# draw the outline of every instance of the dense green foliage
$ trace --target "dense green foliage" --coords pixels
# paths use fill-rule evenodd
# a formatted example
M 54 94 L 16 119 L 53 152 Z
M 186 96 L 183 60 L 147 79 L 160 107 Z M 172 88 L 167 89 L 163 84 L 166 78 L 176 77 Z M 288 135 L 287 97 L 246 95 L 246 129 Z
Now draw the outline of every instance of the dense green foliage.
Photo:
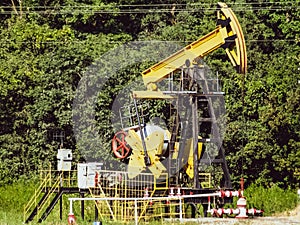
M 267 216 L 280 212 L 285 212 L 289 210 L 293 209 L 297 206 L 298 198 L 297 200 L 298 197 L 295 191 L 289 190 L 284 190 L 275 185 L 269 188 L 265 188 L 261 186 L 254 185 L 250 185 L 246 190 L 245 192 L 245 196 L 247 196 L 247 207 L 251 207 L 264 210 L 264 215 Z
M 173 1 L 150 1 L 132 0 L 128 1 L 84 0 L 57 0 L 53 1 L 31 0 L 26 1 L 6 0 L 0 2 L 0 87 L 0 183 L 5 184 L 21 176 L 30 177 L 40 167 L 49 163 L 55 163 L 56 150 L 60 142 L 53 137 L 63 131 L 65 135 L 64 146 L 74 149 L 75 160 L 79 160 L 81 156 L 75 141 L 72 126 L 72 105 L 77 85 L 87 68 L 104 53 L 123 43 L 134 40 L 166 40 L 186 44 L 214 29 L 216 1 Z M 299 119 L 300 105 L 299 70 L 300 66 L 299 45 L 300 14 L 298 2 L 285 1 L 267 2 L 241 0 L 227 3 L 237 15 L 244 32 L 248 51 L 249 68 L 246 78 L 234 72 L 224 52 L 220 49 L 205 59 L 212 69 L 219 72 L 226 98 L 227 118 L 228 123 L 224 143 L 233 180 L 236 185 L 242 173 L 248 184 L 256 182 L 267 186 L 270 181 L 284 187 L 296 187 L 300 179 L 294 172 L 300 168 L 300 130 Z M 127 82 L 134 80 L 149 64 L 145 58 L 145 63 L 120 72 L 117 77 L 108 81 L 99 101 L 101 108 L 97 113 L 99 138 L 109 150 L 113 132 L 109 123 L 110 107 L 117 94 Z

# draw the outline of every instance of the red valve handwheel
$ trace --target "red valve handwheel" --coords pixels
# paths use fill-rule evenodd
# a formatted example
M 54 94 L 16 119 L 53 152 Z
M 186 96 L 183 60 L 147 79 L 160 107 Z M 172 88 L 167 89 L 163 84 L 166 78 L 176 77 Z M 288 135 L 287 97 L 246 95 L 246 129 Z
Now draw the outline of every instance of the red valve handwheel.
M 118 131 L 114 136 L 112 140 L 112 149 L 114 154 L 117 158 L 122 159 L 126 158 L 130 152 L 131 151 L 129 146 L 127 144 L 125 140 L 125 138 L 127 135 L 127 133 L 123 131 Z

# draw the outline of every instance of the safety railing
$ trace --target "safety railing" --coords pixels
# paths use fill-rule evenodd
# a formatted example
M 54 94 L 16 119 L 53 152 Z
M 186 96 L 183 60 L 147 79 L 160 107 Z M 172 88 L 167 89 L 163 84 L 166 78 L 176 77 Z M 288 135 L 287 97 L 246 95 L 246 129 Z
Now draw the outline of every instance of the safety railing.
M 73 205 L 74 201 L 93 201 L 102 202 L 107 201 L 114 205 L 118 205 L 119 209 L 125 204 L 131 204 L 127 207 L 128 211 L 128 214 L 122 214 L 122 217 L 115 219 L 118 221 L 126 222 L 127 221 L 134 221 L 136 225 L 142 222 L 148 222 L 152 220 L 159 219 L 163 222 L 163 219 L 175 219 L 181 221 L 185 218 L 185 198 L 191 198 L 216 197 L 220 196 L 220 192 L 215 193 L 191 195 L 170 196 L 156 197 L 129 198 L 112 197 L 94 198 L 69 198 L 70 204 L 70 208 L 69 215 L 74 215 L 73 210 Z M 144 207 L 145 202 L 149 202 L 149 206 L 145 212 L 141 215 L 141 207 Z M 101 217 L 102 221 L 109 221 L 112 219 L 108 216 Z
M 161 174 L 159 179 L 155 178 L 153 174 L 149 173 L 141 173 L 133 178 L 129 178 L 128 173 L 129 172 L 100 170 L 96 171 L 97 175 L 95 179 L 95 187 L 90 187 L 89 190 L 92 197 L 97 198 L 135 198 L 148 197 L 163 195 L 167 192 L 168 188 L 168 173 Z M 98 210 L 101 219 L 108 218 L 115 220 L 119 220 L 128 221 L 132 219 L 133 206 L 134 202 L 131 200 L 119 201 L 115 201 L 111 202 L 107 200 L 108 201 L 96 201 L 95 203 Z M 141 215 L 146 213 L 150 202 L 144 201 L 139 203 L 139 210 Z
M 103 214 L 108 214 L 113 218 L 111 219 L 115 220 L 114 211 L 113 213 L 112 208 L 109 202 L 107 201 L 101 202 L 95 201 L 95 204 L 97 208 L 98 212 L 100 212 L 100 216 L 103 220 L 104 218 Z M 89 189 L 91 196 L 95 198 L 98 197 L 105 197 L 105 194 L 101 185 L 98 182 L 97 187 L 93 188 L 90 187 Z M 96 190 L 98 191 L 95 191 Z
M 27 204 L 25 205 L 23 215 L 23 220 L 24 222 L 28 222 L 28 220 L 32 220 L 35 216 L 39 217 L 44 208 L 46 204 L 46 203 L 50 201 L 49 196 L 53 193 L 59 189 L 61 181 L 61 175 L 56 178 L 53 183 L 53 178 L 49 172 L 44 178 L 37 189 L 35 189 L 35 193 L 34 194 Z M 33 218 L 29 218 L 31 214 Z M 34 214 L 33 216 L 32 213 Z
M 203 188 L 211 188 L 212 186 L 212 180 L 211 173 L 199 173 L 199 180 L 202 187 Z
M 39 217 L 45 206 L 51 199 L 49 198 L 53 193 L 58 191 L 62 186 L 67 188 L 72 187 L 77 187 L 77 171 L 73 170 L 67 171 L 62 171 L 52 170 L 50 164 L 49 169 L 45 170 L 39 170 L 39 186 L 35 190 L 33 195 L 24 208 L 23 215 L 23 221 L 26 222 L 33 219 L 35 216 Z
M 23 214 L 24 218 L 23 218 L 25 223 L 26 221 L 34 209 L 36 208 L 37 212 L 38 210 L 38 204 L 41 198 L 42 198 L 42 194 L 45 190 L 46 191 L 47 186 L 51 183 L 51 174 L 47 174 L 36 190 L 35 188 L 35 192 L 31 199 L 30 199 L 26 205 L 25 205 Z
M 41 202 L 37 207 L 38 207 L 37 216 L 37 218 L 40 218 L 41 214 L 44 210 L 45 208 L 48 204 L 46 203 L 50 203 L 51 199 L 50 197 L 53 193 L 58 192 L 60 187 L 61 187 L 61 182 L 62 174 L 59 176 L 58 176 L 56 180 L 54 180 L 53 184 L 50 188 L 49 186 L 48 189 L 45 194 L 45 196 Z
M 51 168 L 47 170 L 40 170 L 40 180 L 43 181 L 47 176 L 50 177 L 48 185 L 48 187 L 50 187 L 52 186 L 52 182 L 57 179 L 58 176 L 62 177 L 61 178 L 61 187 L 65 187 L 67 188 L 72 187 L 76 187 L 78 186 L 77 181 L 77 170 L 61 171 L 55 170 L 51 170 Z
M 149 118 L 149 104 L 145 102 L 139 102 L 137 106 L 137 108 L 135 108 L 134 104 L 127 104 L 119 108 L 119 116 L 122 128 L 122 129 L 126 130 L 127 129 L 137 128 L 139 126 L 138 119 L 140 120 L 141 124 L 144 124 L 147 118 L 148 116 Z M 137 115 L 139 115 L 139 118 L 137 118 Z

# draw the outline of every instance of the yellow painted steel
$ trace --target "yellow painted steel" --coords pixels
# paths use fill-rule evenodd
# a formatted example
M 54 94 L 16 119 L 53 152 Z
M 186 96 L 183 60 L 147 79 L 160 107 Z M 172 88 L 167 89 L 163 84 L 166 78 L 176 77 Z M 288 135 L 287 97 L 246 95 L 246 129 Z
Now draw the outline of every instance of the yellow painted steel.
M 104 200 L 99 203 L 100 202 L 95 202 L 95 204 L 97 208 L 98 211 L 100 211 L 104 209 L 109 211 L 110 217 L 111 215 L 112 220 L 116 221 L 116 218 L 112 209 L 112 205 L 110 204 L 108 200 Z M 105 198 L 106 196 L 105 192 L 104 192 L 102 187 L 98 182 L 97 187 L 98 192 L 95 192 L 95 188 L 91 188 L 90 186 L 89 190 L 92 197 L 96 197 Z M 104 219 L 103 214 L 104 213 L 100 213 L 101 219 Z M 98 195 L 94 194 L 97 193 L 98 193 Z M 116 211 L 116 210 L 117 209 L 113 210 Z
M 193 142 L 191 138 L 191 141 L 189 155 L 188 160 L 186 168 L 186 172 L 188 176 L 192 179 L 194 178 L 194 155 Z M 198 145 L 198 159 L 200 158 L 202 151 L 202 149 L 203 143 L 199 142 Z
M 151 165 L 148 168 L 156 178 L 159 178 L 166 169 L 164 165 L 159 161 L 159 156 L 163 154 L 164 134 L 162 131 L 155 131 L 148 136 L 145 140 L 148 155 L 150 158 Z M 139 135 L 133 130 L 129 130 L 126 138 L 126 142 L 132 147 L 132 153 L 129 161 L 127 170 L 129 174 L 129 178 L 133 178 L 137 176 L 147 168 L 144 161 L 144 151 L 142 145 L 142 141 Z M 185 168 L 186 172 L 190 178 L 194 177 L 193 143 L 193 139 L 188 139 L 185 144 L 184 152 L 189 154 L 187 162 L 181 162 L 186 164 Z M 177 159 L 178 155 L 178 147 L 179 143 L 175 143 L 175 151 L 171 158 Z M 198 142 L 198 158 L 200 158 L 202 152 L 202 148 L 203 144 Z
M 230 27 L 232 30 L 232 34 L 234 34 L 238 37 L 235 39 L 235 43 L 234 47 L 237 49 L 235 51 L 233 47 L 230 48 L 232 49 L 226 49 L 226 53 L 227 53 L 233 65 L 235 65 L 235 64 L 240 67 L 238 67 L 238 72 L 242 74 L 246 74 L 247 70 L 247 61 L 246 46 L 244 37 L 242 29 L 235 14 L 233 12 L 225 3 L 221 3 L 219 2 L 218 4 L 220 8 L 220 10 L 218 14 L 218 18 L 221 19 L 230 19 Z
M 187 61 L 197 64 L 198 59 L 204 57 L 219 48 L 224 48 L 232 64 L 240 74 L 245 74 L 247 70 L 247 66 L 246 45 L 242 29 L 235 15 L 229 7 L 224 3 L 219 2 L 217 16 L 219 25 L 211 32 L 192 43 L 170 56 L 142 72 L 142 76 L 144 83 L 147 88 L 147 91 L 134 91 L 132 97 L 138 99 L 172 99 L 176 98 L 176 95 L 169 95 L 164 93 L 157 88 L 157 83 L 166 78 L 171 74 L 179 70 L 185 65 Z M 140 165 L 137 170 L 130 166 L 132 171 L 139 172 L 144 169 L 144 155 L 141 143 L 133 151 L 133 155 L 130 160 L 132 160 L 131 165 Z M 185 168 L 187 173 L 190 178 L 194 178 L 193 151 L 191 141 L 187 141 L 184 151 L 189 155 L 187 164 Z M 149 169 L 157 176 L 159 176 L 161 169 L 159 164 L 157 169 L 153 163 Z M 172 156 L 173 160 L 178 157 L 178 153 L 176 149 Z M 199 142 L 198 155 L 202 150 L 202 144 Z M 153 162 L 161 163 L 157 159 L 151 160 Z
M 51 173 L 52 171 L 50 170 L 43 179 L 40 185 L 35 191 L 34 195 L 32 197 L 25 206 L 24 209 L 23 213 L 23 217 L 24 223 L 28 217 L 33 210 L 38 206 L 36 213 L 36 218 L 39 218 L 46 209 L 52 199 L 49 197 L 53 195 L 61 186 L 61 182 L 63 177 L 63 173 L 61 171 L 60 173 L 56 178 L 52 177 Z M 50 189 L 46 192 L 45 196 L 41 202 L 40 200 L 42 199 L 42 195 L 44 195 L 44 191 L 48 188 Z
M 211 188 L 212 186 L 212 178 L 211 173 L 199 173 L 199 177 L 200 183 L 202 188 Z
M 145 140 L 148 155 L 150 158 L 151 165 L 147 167 L 154 175 L 157 179 L 166 169 L 165 166 L 160 162 L 158 156 L 162 154 L 162 150 L 164 142 L 164 133 L 160 131 L 155 131 L 148 136 Z M 141 139 L 139 135 L 133 130 L 129 130 L 126 139 L 125 137 L 126 142 L 130 145 L 132 149 L 132 153 L 129 160 L 128 167 L 129 177 L 132 178 L 136 176 L 141 172 L 147 168 L 144 161 L 144 152 Z
M 164 224 L 164 220 L 165 218 L 172 219 L 179 219 L 181 213 L 183 217 L 185 215 L 184 206 L 184 202 L 182 202 L 182 211 L 180 212 L 179 210 L 180 204 L 178 200 L 172 200 L 168 201 L 164 200 L 155 200 L 149 201 L 148 199 L 148 206 L 144 208 L 142 212 L 139 216 L 138 221 L 141 222 L 150 223 L 148 222 L 153 221 L 159 219 L 161 220 L 162 224 Z
M 144 157 L 144 153 L 142 143 L 140 137 L 136 134 L 134 130 L 129 130 L 128 133 L 127 137 L 125 138 L 126 142 L 130 145 L 132 149 L 132 154 L 131 152 L 130 159 L 128 164 L 128 168 L 127 170 L 129 173 L 130 178 L 132 178 L 136 176 L 145 169 Z
M 138 222 L 145 222 L 159 219 L 163 222 L 163 218 L 178 218 L 180 212 L 177 210 L 179 206 L 179 200 L 175 199 L 169 201 L 156 199 L 152 201 L 147 197 L 166 197 L 169 192 L 168 173 L 162 173 L 158 179 L 151 173 L 141 173 L 137 176 L 133 178 L 129 178 L 129 173 L 127 172 L 120 171 L 98 170 L 98 181 L 95 185 L 95 187 L 89 187 L 90 196 L 99 198 L 95 203 L 97 210 L 102 221 L 117 221 L 120 223 L 126 223 L 134 220 L 135 218 L 134 209 L 135 205 L 133 200 L 108 200 L 103 198 L 140 198 L 137 201 Z M 35 194 L 24 209 L 24 222 L 32 210 L 37 204 L 39 200 L 39 196 L 42 194 L 44 189 L 49 188 L 48 196 L 55 192 L 61 186 L 61 182 L 65 179 L 64 185 L 69 185 L 74 178 L 66 173 L 65 177 L 62 172 L 57 176 L 50 175 L 59 171 L 44 170 L 41 174 L 42 182 Z M 37 212 L 39 216 L 45 211 L 48 201 L 53 199 L 49 197 Z M 184 208 L 184 202 L 182 199 L 182 207 Z M 146 196 L 146 187 L 148 193 Z M 185 215 L 183 211 L 181 215 Z
M 154 90 L 156 91 L 133 91 L 132 94 L 133 98 L 138 99 L 173 99 L 177 97 L 175 96 L 165 94 L 162 92 L 158 90 Z
M 169 57 L 158 63 L 146 70 L 142 72 L 143 80 L 145 85 L 149 88 L 149 84 L 158 82 L 165 78 L 169 74 L 174 71 L 178 69 L 185 64 L 186 60 L 190 60 L 192 61 L 197 57 L 203 57 L 207 55 L 211 52 L 221 47 L 225 43 L 225 39 L 228 35 L 225 28 L 221 28 L 219 25 L 215 30 L 194 42 L 188 45 L 179 51 L 175 53 Z
M 246 48 L 243 33 L 240 25 L 235 15 L 230 8 L 229 9 L 225 3 L 218 3 L 219 8 L 218 15 L 218 19 L 225 21 L 229 20 L 229 26 L 224 26 L 218 25 L 215 30 L 193 42 L 177 52 L 142 72 L 143 81 L 149 91 L 156 91 L 157 87 L 155 84 L 168 76 L 172 72 L 176 71 L 185 64 L 186 60 L 194 61 L 198 57 L 202 58 L 210 53 L 223 46 L 228 41 L 233 41 L 224 49 L 229 57 L 232 64 L 237 67 L 238 72 L 244 74 L 246 73 L 247 65 Z M 139 91 L 136 96 L 138 98 L 143 94 Z
M 137 176 L 133 178 L 129 178 L 129 172 L 101 170 L 96 172 L 99 174 L 98 182 L 96 186 L 90 189 L 90 192 L 93 197 L 97 197 L 100 199 L 95 202 L 102 221 L 110 221 L 112 220 L 122 222 L 127 222 L 135 220 L 134 209 L 135 205 L 133 199 L 127 200 L 101 200 L 101 198 L 112 198 L 116 197 L 127 198 L 140 198 L 137 201 L 138 222 L 144 222 L 156 219 L 162 219 L 166 217 L 173 218 L 179 217 L 179 213 L 181 213 L 174 209 L 179 206 L 179 200 L 174 199 L 169 201 L 156 199 L 151 201 L 148 197 L 164 197 L 168 195 L 169 188 L 168 179 L 168 173 L 162 173 L 159 179 L 156 179 L 154 175 L 150 173 L 141 173 Z

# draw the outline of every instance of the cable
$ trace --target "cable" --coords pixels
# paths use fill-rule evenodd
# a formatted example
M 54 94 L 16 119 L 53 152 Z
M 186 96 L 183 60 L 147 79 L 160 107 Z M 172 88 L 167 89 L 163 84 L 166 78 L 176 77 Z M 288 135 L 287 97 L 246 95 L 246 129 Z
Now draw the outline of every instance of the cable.
M 27 8 L 27 11 L 22 11 L 23 14 L 32 14 L 36 13 L 41 14 L 83 14 L 87 13 L 100 14 L 128 14 L 128 13 L 132 14 L 143 13 L 143 14 L 148 13 L 154 13 L 177 12 L 192 12 L 215 11 L 217 7 L 203 7 L 194 9 L 190 9 L 186 8 L 185 9 L 175 8 L 176 9 L 168 8 L 155 8 L 155 7 L 168 5 L 166 4 L 155 4 L 153 5 L 128 5 L 129 8 L 133 6 L 137 8 L 122 9 L 126 5 L 112 6 L 104 6 L 106 7 L 100 6 L 49 6 L 41 7 L 43 6 L 31 7 L 35 10 L 30 11 L 30 8 Z M 265 10 L 272 11 L 282 11 L 295 9 L 296 10 L 300 8 L 300 5 L 290 6 L 286 5 L 282 6 L 274 6 L 274 4 L 268 6 L 258 7 L 254 7 L 246 8 L 247 4 L 236 7 L 231 8 L 236 12 L 257 11 L 261 11 Z M 15 10 L 0 11 L 0 15 L 11 14 L 16 14 Z M 11 9 L 11 7 L 0 7 L 0 8 L 5 9 Z M 21 7 L 16 7 L 17 11 L 21 9 Z M 142 6 L 148 6 L 145 8 L 139 8 Z M 45 9 L 43 10 L 36 10 L 37 9 Z M 184 6 L 190 6 L 189 4 Z
M 25 15 L 38 14 L 57 15 L 78 14 L 140 14 L 161 13 L 168 13 L 171 11 L 169 10 L 158 10 L 128 11 L 92 11 L 94 10 L 84 11 L 80 10 L 76 11 L 72 10 L 73 11 L 51 11 L 53 12 L 45 11 L 29 11 L 31 12 L 22 11 L 22 14 Z M 253 11 L 285 11 L 290 10 L 290 7 L 289 9 L 285 9 L 281 8 L 282 9 L 257 9 Z M 185 12 L 190 13 L 201 12 L 204 10 L 184 10 L 178 11 L 180 10 L 176 10 L 172 12 Z M 3 12 L 4 11 L 0 12 L 0 15 L 5 15 L 18 14 L 14 11 L 9 11 Z M 252 9 L 247 10 L 243 9 L 244 10 L 235 10 L 235 12 L 243 12 L 252 11 L 254 10 Z M 296 7 L 298 8 L 292 8 L 296 10 L 300 9 L 300 7 Z M 214 10 L 216 9 L 212 10 L 210 11 L 216 11 Z
M 104 7 L 152 7 L 171 6 L 169 7 L 176 6 L 199 6 L 197 5 L 206 6 L 211 6 L 215 4 L 211 3 L 188 3 L 182 4 L 184 3 L 169 3 L 149 4 L 116 4 L 112 3 L 105 6 Z M 291 1 L 279 2 L 281 1 L 272 2 L 266 1 L 268 2 L 255 2 L 241 3 L 233 2 L 227 5 L 230 7 L 238 5 L 245 6 L 250 5 L 248 6 L 255 5 L 272 5 L 281 4 L 300 3 L 297 1 Z M 32 6 L 32 7 L 37 8 L 48 8 L 67 7 L 77 8 L 86 7 L 102 7 L 104 6 L 88 5 L 84 5 L 64 6 L 45 6 L 40 5 L 36 6 Z M 11 6 L 0 6 L 2 8 L 11 8 Z M 16 8 L 20 8 L 21 6 L 17 6 L 16 7 Z M 27 6 L 22 6 L 23 7 L 29 7 Z
M 81 41 L 78 41 L 69 40 L 65 41 L 13 41 L 14 42 L 14 43 L 29 44 L 35 44 L 33 43 L 40 44 L 64 44 L 69 42 L 70 43 L 82 43 L 86 42 L 85 40 Z M 299 41 L 295 39 L 268 39 L 264 40 L 256 39 L 251 39 L 247 40 L 246 38 L 246 42 L 255 42 L 253 43 L 264 42 L 300 42 L 300 41 Z M 162 42 L 184 43 L 191 43 L 195 41 L 194 39 L 193 41 L 187 40 L 135 40 L 138 42 Z M 108 44 L 121 43 L 125 43 L 121 41 L 93 41 L 93 43 L 98 43 L 96 44 L 103 43 Z M 1 40 L 0 43 L 11 43 L 13 40 Z

